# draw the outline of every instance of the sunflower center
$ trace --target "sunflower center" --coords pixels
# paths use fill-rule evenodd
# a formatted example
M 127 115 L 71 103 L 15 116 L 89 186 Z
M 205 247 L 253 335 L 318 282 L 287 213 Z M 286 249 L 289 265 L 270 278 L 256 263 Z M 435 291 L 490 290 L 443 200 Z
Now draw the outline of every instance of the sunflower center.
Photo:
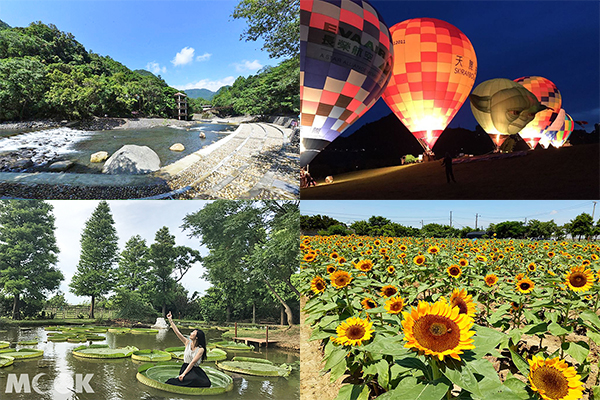
M 391 297 L 395 295 L 397 291 L 396 290 L 395 288 L 386 288 L 384 291 L 385 296 L 387 297 Z
M 523 290 L 528 290 L 530 288 L 530 284 L 526 282 L 522 282 L 521 284 L 520 282 L 520 288 Z
M 448 318 L 437 315 L 426 315 L 416 321 L 413 329 L 415 338 L 422 347 L 438 352 L 443 352 L 457 347 L 460 342 L 460 328 L 455 322 Z
M 375 308 L 377 305 L 372 301 L 367 301 L 366 303 L 369 308 Z
M 363 326 L 357 325 L 352 325 L 346 330 L 345 335 L 348 339 L 353 340 L 358 340 L 363 338 L 366 332 Z
M 568 394 L 569 384 L 567 379 L 560 371 L 553 367 L 543 366 L 533 372 L 533 376 L 532 378 L 533 382 L 537 388 L 544 391 L 546 396 L 551 399 L 561 399 Z
M 318 280 L 315 284 L 315 286 L 317 289 L 318 290 L 323 290 L 324 288 L 323 282 L 319 281 Z
M 460 269 L 456 267 L 451 267 L 450 269 L 450 273 L 452 276 L 456 276 L 460 274 Z
M 571 285 L 574 287 L 582 287 L 586 285 L 587 284 L 587 280 L 586 276 L 582 273 L 575 273 L 573 274 L 572 274 L 569 280 Z
M 403 305 L 402 302 L 398 301 L 393 303 L 390 305 L 390 311 L 392 311 L 396 312 L 401 310 Z
M 336 278 L 335 283 L 339 286 L 345 286 L 348 282 L 348 280 L 346 276 L 344 275 L 340 275 L 340 276 Z
M 459 313 L 462 314 L 467 314 L 468 312 L 468 307 L 465 301 L 461 298 L 455 298 L 452 302 L 452 304 L 453 306 L 457 306 L 459 309 Z

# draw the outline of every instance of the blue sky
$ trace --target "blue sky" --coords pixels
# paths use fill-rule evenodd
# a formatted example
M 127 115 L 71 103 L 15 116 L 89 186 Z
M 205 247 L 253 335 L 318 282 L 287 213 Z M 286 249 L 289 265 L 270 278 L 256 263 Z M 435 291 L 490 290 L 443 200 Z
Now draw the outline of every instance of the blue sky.
M 478 227 L 486 227 L 491 223 L 497 223 L 505 221 L 522 221 L 534 219 L 542 221 L 554 220 L 559 226 L 573 219 L 578 215 L 585 212 L 591 215 L 593 211 L 593 201 L 541 201 L 497 201 L 493 200 L 475 201 L 452 201 L 448 200 L 414 201 L 401 200 L 393 201 L 351 201 L 315 200 L 311 201 L 303 200 L 300 205 L 301 215 L 326 215 L 345 223 L 350 223 L 360 220 L 367 220 L 372 216 L 382 216 L 406 226 L 421 227 L 421 220 L 424 224 L 433 223 L 446 225 L 450 223 L 450 211 L 452 211 L 453 226 L 459 228 L 466 226 L 475 227 L 475 218 L 478 213 Z M 600 217 L 600 203 L 593 216 L 596 222 Z
M 76 0 L 59 1 L 1 0 L 0 5 L 0 19 L 13 27 L 24 27 L 35 21 L 56 25 L 58 29 L 71 33 L 87 49 L 104 56 L 108 55 L 131 69 L 146 69 L 162 77 L 169 85 L 179 89 L 206 88 L 213 91 L 224 85 L 231 85 L 237 77 L 255 74 L 262 66 L 278 64 L 278 60 L 269 59 L 267 53 L 261 50 L 263 43 L 240 40 L 240 36 L 247 26 L 245 20 L 234 20 L 231 15 L 238 1 L 222 0 L 152 1 L 110 1 Z
M 437 1 L 426 0 L 412 1 L 370 0 L 374 7 L 379 11 L 388 27 L 411 18 L 426 17 L 441 19 L 452 24 L 462 31 L 472 43 L 477 56 L 478 72 L 473 88 L 487 80 L 497 78 L 507 78 L 512 80 L 525 76 L 541 76 L 553 81 L 561 93 L 564 109 L 575 121 L 588 121 L 584 129 L 589 132 L 594 129 L 594 124 L 600 121 L 600 98 L 597 90 L 600 84 L 600 1 L 554 1 L 550 0 L 522 1 Z M 375 105 L 342 135 L 348 136 L 366 123 L 375 121 L 392 112 L 381 98 Z M 467 99 L 449 126 L 453 128 L 460 127 L 474 130 L 477 124 Z M 577 124 L 575 129 L 583 129 Z
M 180 228 L 186 215 L 202 209 L 207 201 L 160 201 L 122 200 L 108 202 L 115 224 L 119 241 L 119 251 L 123 250 L 126 242 L 134 235 L 139 235 L 145 240 L 148 246 L 153 243 L 156 232 L 164 226 L 168 227 L 171 234 L 175 236 L 176 245 L 184 245 L 200 251 L 202 256 L 208 255 L 208 249 L 200 245 L 200 239 L 187 237 L 188 231 L 184 232 Z M 89 301 L 90 297 L 82 297 L 76 296 L 69 291 L 69 284 L 76 270 L 80 255 L 80 241 L 82 230 L 100 201 L 53 200 L 48 202 L 54 207 L 55 224 L 56 228 L 55 235 L 60 251 L 57 266 L 63 273 L 65 279 L 61 284 L 60 289 L 70 304 L 79 304 L 84 301 Z M 199 262 L 191 268 L 180 282 L 188 291 L 190 296 L 194 291 L 203 292 L 212 285 L 200 277 L 206 271 Z

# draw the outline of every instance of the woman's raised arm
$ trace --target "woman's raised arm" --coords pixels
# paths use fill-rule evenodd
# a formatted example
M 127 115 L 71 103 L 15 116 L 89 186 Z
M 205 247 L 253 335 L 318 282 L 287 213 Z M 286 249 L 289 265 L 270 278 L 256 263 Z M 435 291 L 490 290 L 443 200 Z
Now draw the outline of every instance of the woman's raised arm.
M 167 317 L 171 326 L 171 327 L 179 339 L 183 342 L 184 346 L 187 346 L 188 339 L 183 336 L 175 325 L 172 320 L 172 315 L 170 311 L 167 315 Z

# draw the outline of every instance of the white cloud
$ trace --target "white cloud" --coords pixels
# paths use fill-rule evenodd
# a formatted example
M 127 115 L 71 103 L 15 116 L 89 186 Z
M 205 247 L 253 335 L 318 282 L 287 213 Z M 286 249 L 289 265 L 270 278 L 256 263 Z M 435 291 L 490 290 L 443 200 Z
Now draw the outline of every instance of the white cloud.
M 191 83 L 176 87 L 181 90 L 196 89 L 200 89 L 204 88 L 216 92 L 220 88 L 224 86 L 231 85 L 234 83 L 236 78 L 232 76 L 230 76 L 219 80 L 213 81 L 208 79 L 204 79 L 194 83 Z
M 160 67 L 159 63 L 157 63 L 154 61 L 148 63 L 145 68 L 149 71 L 156 75 L 163 74 L 167 72 L 166 66 Z
M 175 66 L 188 64 L 192 62 L 194 58 L 194 52 L 195 52 L 194 48 L 188 47 L 184 47 L 181 51 L 176 54 L 175 58 L 171 61 L 173 64 Z
M 549 213 L 552 215 L 558 214 L 558 211 L 554 210 L 553 210 Z
M 203 53 L 205 54 L 196 57 L 196 61 L 204 61 L 209 60 L 212 55 L 213 54 L 207 53 Z
M 242 62 L 240 63 L 235 63 L 233 64 L 238 72 L 247 71 L 257 71 L 263 67 L 263 66 L 258 60 L 250 61 L 246 60 L 242 60 Z

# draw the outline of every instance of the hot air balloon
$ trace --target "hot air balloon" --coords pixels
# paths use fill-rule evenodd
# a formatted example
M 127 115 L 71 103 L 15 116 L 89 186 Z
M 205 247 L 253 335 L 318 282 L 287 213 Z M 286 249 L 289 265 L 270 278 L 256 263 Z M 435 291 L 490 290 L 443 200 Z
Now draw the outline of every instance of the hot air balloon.
M 561 108 L 557 115 L 556 119 L 544 130 L 541 138 L 538 143 L 540 145 L 544 148 L 548 148 L 550 146 L 551 142 L 555 140 L 558 132 L 563 129 L 566 115 L 565 110 Z
M 417 18 L 404 21 L 393 26 L 390 30 L 392 37 L 394 56 L 392 77 L 382 97 L 394 113 L 419 141 L 426 151 L 432 148 L 438 138 L 465 101 L 474 83 L 477 71 L 477 59 L 471 42 L 459 29 L 447 22 L 431 18 Z
M 481 126 L 499 147 L 507 136 L 518 133 L 535 118 L 535 114 L 545 109 L 540 103 L 535 96 L 521 85 L 509 79 L 497 78 L 482 82 L 473 91 L 470 96 L 471 108 L 473 115 Z
M 555 137 L 551 142 L 554 147 L 558 148 L 563 146 L 566 142 L 574 129 L 574 122 L 572 118 L 569 114 L 565 114 L 564 122 L 562 126 L 556 133 Z
M 301 2 L 300 31 L 301 57 L 300 76 L 301 120 L 300 124 L 301 142 L 301 166 L 307 165 L 319 152 L 366 112 L 379 98 L 390 77 L 392 58 L 389 30 L 374 7 L 367 0 L 312 0 Z
M 529 145 L 533 149 L 542 137 L 545 129 L 548 128 L 557 117 L 562 105 L 562 99 L 560 93 L 554 83 L 545 78 L 537 76 L 526 76 L 514 80 L 519 83 L 535 95 L 542 105 L 548 107 L 548 109 L 537 113 L 533 121 L 528 124 L 519 134 Z

